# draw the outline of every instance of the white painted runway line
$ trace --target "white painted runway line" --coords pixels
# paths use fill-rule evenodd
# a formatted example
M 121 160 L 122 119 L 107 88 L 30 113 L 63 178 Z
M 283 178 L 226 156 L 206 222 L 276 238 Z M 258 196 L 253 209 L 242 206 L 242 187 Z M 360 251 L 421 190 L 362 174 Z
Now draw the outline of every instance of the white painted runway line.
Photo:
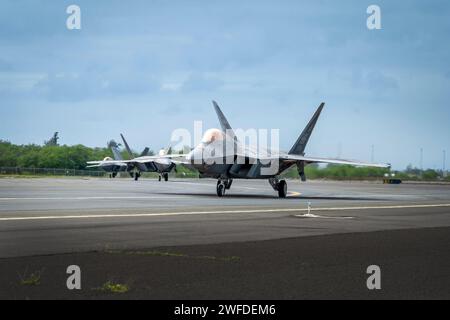
M 37 216 L 13 217 L 4 217 L 0 218 L 0 221 L 17 221 L 40 220 L 69 219 L 86 219 L 109 218 L 118 218 L 141 217 L 164 216 L 198 215 L 228 214 L 257 213 L 269 213 L 292 212 L 307 212 L 309 208 L 281 208 L 277 209 L 265 209 L 243 210 L 225 210 L 207 211 L 167 212 L 145 213 L 110 214 L 71 215 L 59 215 Z M 343 207 L 335 207 L 311 208 L 310 211 L 333 211 L 356 210 L 388 209 L 420 208 L 450 207 L 450 203 L 445 203 L 443 204 L 434 204 L 412 205 L 397 205 L 375 206 Z
M 0 198 L 0 201 L 4 201 L 37 200 L 120 200 L 129 199 L 133 200 L 146 199 L 169 199 L 186 198 L 186 196 L 117 196 L 99 196 L 95 197 L 89 196 L 84 196 L 82 197 L 18 197 Z
M 310 213 L 307 213 L 303 214 L 295 215 L 295 217 L 302 218 L 309 218 L 326 219 L 352 219 L 355 217 L 347 216 L 328 216 L 318 215 Z

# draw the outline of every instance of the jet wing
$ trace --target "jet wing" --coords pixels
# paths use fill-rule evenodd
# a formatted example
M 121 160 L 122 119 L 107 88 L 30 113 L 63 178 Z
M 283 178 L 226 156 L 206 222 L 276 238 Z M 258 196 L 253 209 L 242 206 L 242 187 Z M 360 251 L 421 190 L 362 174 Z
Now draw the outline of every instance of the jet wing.
M 129 160 L 106 160 L 102 161 L 89 161 L 85 162 L 90 166 L 86 166 L 89 168 L 90 167 L 98 167 L 105 164 L 105 165 L 109 164 L 114 165 L 125 165 L 130 162 L 132 162 Z
M 187 156 L 184 154 L 165 154 L 167 155 L 148 156 L 139 157 L 131 160 L 128 160 L 128 163 L 142 163 L 153 162 L 162 159 L 166 159 L 173 160 L 178 158 L 181 159 L 185 158 Z
M 311 163 L 319 163 L 340 164 L 344 164 L 358 166 L 374 167 L 385 168 L 390 168 L 391 164 L 381 163 L 370 163 L 361 161 L 344 159 L 330 158 L 313 157 L 294 154 L 285 153 L 273 154 L 271 155 L 269 151 L 266 151 L 265 155 L 258 154 L 257 149 L 248 147 L 243 150 L 237 152 L 237 156 L 249 159 L 254 161 L 259 160 L 267 162 L 271 160 L 276 160 L 295 163 L 301 161 L 302 161 L 306 164 Z
M 94 165 L 99 165 L 104 161 L 87 161 L 87 164 Z
M 371 163 L 352 160 L 341 159 L 331 158 L 327 158 L 313 157 L 297 155 L 289 154 L 281 155 L 279 157 L 280 160 L 288 161 L 292 160 L 293 161 L 303 161 L 307 163 L 319 163 L 340 164 L 344 164 L 358 166 L 373 167 L 386 168 L 390 168 L 392 165 L 385 163 Z
M 87 161 L 87 164 L 93 165 L 104 164 L 127 164 L 144 163 L 156 161 L 160 159 L 170 159 L 183 158 L 187 155 L 183 154 L 172 154 L 168 155 L 148 156 L 145 156 L 129 160 L 114 160 L 92 161 Z

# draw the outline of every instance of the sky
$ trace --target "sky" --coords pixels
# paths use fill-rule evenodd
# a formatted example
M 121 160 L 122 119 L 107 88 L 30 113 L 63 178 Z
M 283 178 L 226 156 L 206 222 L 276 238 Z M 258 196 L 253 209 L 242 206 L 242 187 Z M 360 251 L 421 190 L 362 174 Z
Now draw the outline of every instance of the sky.
M 443 149 L 450 153 L 450 18 L 450 2 L 444 0 L 418 1 L 259 1 L 171 0 L 121 1 L 105 0 L 87 1 L 1 0 L 0 8 L 0 138 L 17 144 L 42 143 L 56 131 L 60 132 L 60 143 L 70 145 L 105 146 L 109 139 L 119 140 L 123 132 L 133 149 L 142 150 L 146 145 L 155 151 L 168 145 L 172 131 L 178 128 L 194 129 L 194 120 L 202 120 L 204 129 L 219 126 L 210 100 L 217 101 L 233 127 L 245 129 L 253 128 L 280 129 L 280 148 L 288 151 L 320 103 L 325 101 L 325 107 L 306 149 L 306 155 L 371 161 L 372 157 L 377 162 L 388 162 L 396 169 L 403 169 L 409 164 L 420 167 L 420 148 L 423 148 L 423 167 L 441 169 L 443 165 Z M 81 10 L 81 30 L 69 30 L 66 26 L 67 6 L 77 4 Z M 377 4 L 381 10 L 381 30 L 369 30 L 366 25 L 367 6 Z

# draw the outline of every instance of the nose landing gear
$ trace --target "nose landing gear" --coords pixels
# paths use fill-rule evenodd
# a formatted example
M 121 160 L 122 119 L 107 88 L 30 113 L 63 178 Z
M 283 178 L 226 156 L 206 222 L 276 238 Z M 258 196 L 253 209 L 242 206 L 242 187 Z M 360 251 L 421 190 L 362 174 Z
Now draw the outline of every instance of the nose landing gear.
M 233 180 L 231 179 L 218 179 L 217 184 L 216 191 L 218 196 L 221 197 L 225 195 L 225 190 L 231 189 L 230 188 Z
M 271 178 L 270 177 L 269 182 L 274 190 L 277 191 L 280 198 L 285 198 L 287 195 L 287 184 L 285 180 L 279 180 L 276 176 L 275 178 Z
M 165 173 L 161 173 L 158 178 L 158 181 L 161 181 L 163 177 L 164 179 L 164 181 L 168 181 L 168 174 L 167 172 Z

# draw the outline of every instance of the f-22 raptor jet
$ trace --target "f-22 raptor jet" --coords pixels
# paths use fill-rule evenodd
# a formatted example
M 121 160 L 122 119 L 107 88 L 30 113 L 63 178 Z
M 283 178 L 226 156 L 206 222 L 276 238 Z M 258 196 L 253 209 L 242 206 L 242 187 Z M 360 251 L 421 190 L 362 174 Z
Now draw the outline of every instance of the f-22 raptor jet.
M 263 154 L 253 146 L 244 145 L 237 137 L 225 116 L 214 100 L 213 105 L 217 114 L 222 130 L 216 129 L 210 129 L 206 131 L 200 144 L 182 159 L 174 161 L 195 169 L 199 171 L 201 177 L 210 177 L 218 179 L 216 191 L 219 197 L 224 196 L 226 190 L 230 189 L 233 179 L 267 179 L 272 187 L 282 199 L 287 196 L 287 181 L 280 179 L 279 175 L 292 166 L 296 165 L 302 182 L 306 180 L 305 171 L 305 166 L 312 163 L 345 164 L 350 165 L 389 168 L 390 164 L 378 163 L 368 163 L 356 161 L 339 159 L 314 157 L 305 155 L 305 149 L 309 139 L 323 108 L 324 102 L 320 105 L 289 152 L 267 149 Z
M 117 146 L 111 148 L 114 155 L 114 159 L 107 157 L 101 161 L 88 161 L 89 167 L 99 167 L 108 172 L 111 172 L 111 176 L 115 177 L 118 172 L 128 172 L 132 178 L 137 181 L 141 175 L 141 172 L 155 172 L 159 174 L 159 181 L 161 181 L 163 177 L 165 181 L 168 181 L 168 175 L 171 170 L 175 168 L 175 163 L 171 161 L 169 153 L 170 149 L 161 149 L 158 156 L 147 156 L 149 149 L 146 147 L 139 157 L 134 157 L 130 147 L 122 134 L 120 135 L 124 143 L 126 149 L 131 159 L 129 160 L 123 160 Z
M 108 146 L 111 150 L 113 154 L 114 160 L 110 157 L 106 157 L 101 161 L 89 161 L 88 163 L 89 165 L 85 168 L 99 168 L 109 173 L 109 178 L 115 178 L 119 172 L 126 172 L 128 168 L 127 164 L 121 162 L 123 159 L 119 149 L 118 148 L 119 145 L 113 140 L 108 142 Z
M 170 159 L 166 157 L 170 151 L 171 148 L 161 149 L 159 152 L 159 156 L 147 156 L 149 150 L 147 147 L 144 151 L 139 157 L 133 158 L 133 154 L 123 134 L 120 135 L 124 143 L 126 149 L 129 155 L 132 160 L 127 162 L 130 174 L 136 181 L 141 176 L 141 172 L 157 172 L 159 175 L 158 179 L 161 181 L 163 177 L 165 181 L 168 181 L 168 176 L 169 172 L 173 169 L 175 170 L 175 165 Z

